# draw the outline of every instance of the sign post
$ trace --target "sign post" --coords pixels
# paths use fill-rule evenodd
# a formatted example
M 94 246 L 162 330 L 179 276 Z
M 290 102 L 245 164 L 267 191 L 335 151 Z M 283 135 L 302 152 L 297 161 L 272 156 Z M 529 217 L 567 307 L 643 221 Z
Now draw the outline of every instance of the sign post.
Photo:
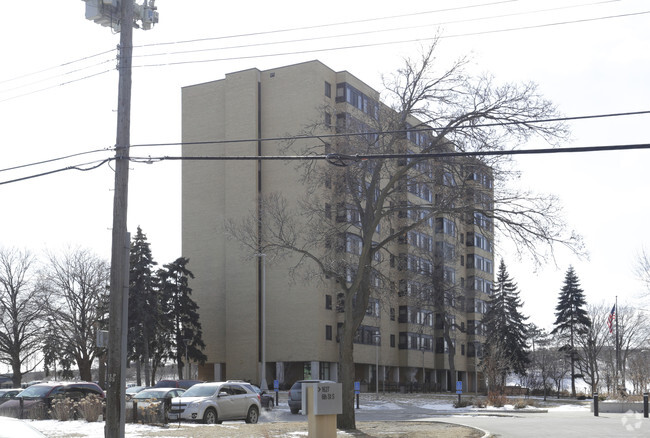
M 275 379 L 274 382 L 275 400 L 275 406 L 278 406 L 279 398 L 279 380 Z
M 336 424 L 336 419 L 337 415 L 342 413 L 342 383 L 320 382 L 318 383 L 303 383 L 303 409 L 306 410 L 308 417 L 308 438 L 336 438 L 337 433 Z
M 359 381 L 355 381 L 354 384 L 354 388 L 356 399 L 356 408 L 359 409 L 360 409 L 360 402 L 359 404 L 360 396 L 360 383 Z
M 458 395 L 458 405 L 460 405 L 461 401 L 462 390 L 462 386 L 463 382 L 461 381 L 457 381 L 456 384 L 456 392 Z

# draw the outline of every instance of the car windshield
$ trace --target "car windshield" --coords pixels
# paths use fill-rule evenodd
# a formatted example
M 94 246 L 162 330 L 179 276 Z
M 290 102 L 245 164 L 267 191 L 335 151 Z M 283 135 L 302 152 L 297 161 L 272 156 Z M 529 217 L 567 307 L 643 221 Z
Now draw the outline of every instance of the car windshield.
M 160 398 L 162 398 L 167 394 L 168 390 L 166 389 L 164 390 L 151 389 L 147 390 L 144 390 L 138 393 L 134 396 L 134 398 L 139 399 Z
M 213 396 L 219 387 L 215 385 L 199 385 L 201 384 L 193 386 L 182 394 L 182 397 L 208 397 Z
M 18 394 L 21 397 L 45 397 L 49 393 L 53 386 L 47 385 L 34 385 L 27 388 Z

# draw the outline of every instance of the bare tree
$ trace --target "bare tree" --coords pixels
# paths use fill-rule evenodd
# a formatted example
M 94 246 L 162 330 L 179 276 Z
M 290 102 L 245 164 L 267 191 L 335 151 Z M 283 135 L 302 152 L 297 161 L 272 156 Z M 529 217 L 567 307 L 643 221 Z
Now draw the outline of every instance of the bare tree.
M 637 264 L 635 268 L 638 279 L 645 285 L 646 291 L 645 296 L 650 298 L 650 256 L 646 252 L 643 248 L 638 258 Z
M 633 387 L 633 392 L 636 394 L 640 394 L 647 391 L 650 386 L 650 351 L 643 349 L 641 350 L 636 350 L 630 354 L 627 362 L 628 364 L 628 375 Z
M 557 358 L 557 354 L 552 344 L 552 340 L 547 332 L 543 329 L 538 329 L 537 327 L 531 326 L 529 330 L 531 345 L 531 363 L 528 374 L 538 386 L 542 388 L 544 400 L 546 400 L 548 391 L 549 383 L 551 380 L 551 374 L 552 364 Z
M 0 248 L 0 361 L 7 364 L 12 368 L 13 374 L 12 378 L 14 387 L 20 387 L 23 374 L 32 371 L 41 360 L 39 355 L 44 333 L 44 324 L 47 313 L 47 294 L 34 278 L 36 259 L 29 251 Z
M 646 315 L 641 311 L 630 306 L 618 306 L 616 318 L 617 318 L 619 342 L 619 364 L 621 380 L 621 386 L 626 387 L 627 363 L 629 357 L 632 353 L 641 349 L 645 346 L 650 338 L 650 328 L 647 322 Z
M 609 333 L 606 322 L 609 308 L 605 303 L 598 305 L 588 305 L 587 311 L 591 324 L 587 329 L 583 336 L 576 337 L 576 343 L 575 345 L 579 352 L 577 358 L 576 365 L 585 383 L 591 386 L 592 393 L 597 391 L 600 380 L 600 372 L 601 354 L 608 341 Z
M 107 262 L 86 249 L 68 249 L 65 253 L 58 255 L 53 253 L 48 255 L 48 263 L 43 272 L 44 287 L 48 290 L 51 296 L 50 305 L 50 315 L 51 329 L 56 333 L 60 343 L 58 347 L 76 362 L 81 380 L 92 381 L 92 364 L 101 352 L 96 345 L 97 334 L 101 323 L 108 317 L 105 313 L 109 278 L 109 268 Z
M 307 193 L 305 199 L 293 206 L 276 193 L 263 199 L 252 217 L 227 225 L 228 232 L 256 253 L 278 256 L 297 255 L 292 272 L 308 278 L 323 278 L 340 289 L 344 314 L 339 346 L 339 377 L 343 386 L 343 414 L 338 417 L 338 428 L 355 429 L 353 383 L 354 379 L 353 342 L 357 330 L 365 316 L 375 272 L 394 268 L 395 278 L 404 279 L 406 271 L 414 267 L 413 275 L 428 276 L 426 260 L 409 258 L 399 240 L 433 220 L 468 221 L 490 233 L 498 232 L 515 243 L 519 249 L 539 261 L 552 254 L 553 244 L 562 244 L 579 251 L 582 245 L 574 234 L 567 233 L 555 197 L 511 190 L 505 183 L 517 174 L 510 171 L 508 160 L 502 156 L 475 158 L 453 156 L 454 152 L 495 152 L 517 147 L 532 135 L 540 135 L 550 141 L 566 138 L 565 126 L 557 123 L 530 123 L 558 116 L 555 107 L 540 96 L 534 84 L 496 85 L 490 76 L 470 77 L 465 70 L 467 59 L 457 60 L 447 67 L 438 65 L 434 43 L 416 60 L 405 60 L 404 67 L 385 80 L 387 105 L 365 101 L 358 116 L 337 112 L 336 129 L 340 135 L 332 142 L 313 147 L 300 140 L 287 145 L 294 153 L 329 153 L 331 166 L 313 160 L 302 165 L 302 182 Z M 446 175 L 453 168 L 461 176 L 466 165 L 487 169 L 498 184 L 482 192 L 464 177 L 458 178 L 453 185 Z M 331 129 L 319 122 L 307 127 L 305 133 L 316 135 Z M 376 159 L 356 160 L 356 154 L 376 154 Z M 395 159 L 379 155 L 401 153 L 405 158 Z M 354 242 L 354 252 L 344 251 L 349 242 Z M 415 203 L 409 201 L 411 194 L 421 199 Z M 335 113 L 334 108 L 324 108 L 330 115 Z M 433 158 L 416 154 L 438 154 Z

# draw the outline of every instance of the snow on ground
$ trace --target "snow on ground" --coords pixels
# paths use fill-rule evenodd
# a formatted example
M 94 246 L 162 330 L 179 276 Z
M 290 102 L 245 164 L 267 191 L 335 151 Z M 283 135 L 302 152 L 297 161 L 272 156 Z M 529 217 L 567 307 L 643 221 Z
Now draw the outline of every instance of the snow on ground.
M 415 407 L 426 410 L 443 412 L 447 414 L 454 412 L 469 414 L 484 411 L 515 411 L 514 406 L 509 404 L 501 408 L 476 408 L 472 406 L 457 409 L 452 406 L 456 396 L 421 394 L 411 394 L 407 395 L 397 394 L 362 394 L 361 401 L 362 409 L 377 411 L 385 410 L 390 411 L 406 410 Z M 89 423 L 84 421 L 65 421 L 47 420 L 45 421 L 26 421 L 33 427 L 39 430 L 49 438 L 63 438 L 72 436 L 78 438 L 104 438 L 104 422 Z M 576 404 L 572 403 L 563 403 L 559 401 L 550 399 L 546 403 L 542 399 L 532 398 L 537 407 L 528 407 L 518 411 L 527 411 L 541 409 L 557 412 L 564 411 L 581 411 L 590 409 L 589 403 Z M 160 426 L 154 426 L 134 424 L 126 424 L 126 437 L 131 438 L 140 438 L 160 430 Z M 280 405 L 272 411 L 263 413 L 267 421 L 275 421 L 283 411 L 288 411 L 287 405 Z M 307 433 L 297 432 L 290 436 L 297 438 L 305 437 Z M 220 425 L 223 427 L 239 428 L 238 423 Z M 184 426 L 192 426 L 192 423 L 183 423 Z

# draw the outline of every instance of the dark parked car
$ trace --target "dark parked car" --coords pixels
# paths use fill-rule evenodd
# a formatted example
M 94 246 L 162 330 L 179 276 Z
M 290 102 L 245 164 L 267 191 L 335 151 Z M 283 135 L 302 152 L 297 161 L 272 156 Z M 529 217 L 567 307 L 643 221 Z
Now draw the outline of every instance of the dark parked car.
M 186 390 L 182 388 L 148 388 L 139 392 L 132 397 L 131 402 L 137 402 L 138 407 L 146 407 L 152 402 L 163 402 L 167 411 L 171 405 L 171 399 L 175 397 L 180 397 Z
M 23 389 L 21 388 L 14 388 L 10 389 L 0 389 L 0 404 L 2 404 L 9 400 L 13 399 L 17 394 L 23 391 Z
M 261 389 L 255 385 L 249 384 L 255 392 L 259 394 L 261 406 L 267 410 L 273 409 L 275 402 L 274 396 Z
M 95 395 L 103 399 L 105 396 L 104 392 L 96 383 L 79 381 L 81 382 L 55 382 L 41 383 L 30 386 L 19 393 L 11 400 L 9 400 L 0 406 L 0 415 L 18 418 L 49 418 L 49 411 L 52 406 L 52 401 L 59 398 L 68 398 L 77 401 L 90 395 Z
M 131 400 L 131 398 L 141 391 L 147 389 L 151 388 L 147 386 L 131 386 L 126 388 L 125 393 L 125 397 L 127 401 Z
M 297 414 L 302 408 L 302 383 L 319 383 L 321 382 L 334 383 L 333 381 L 325 380 L 299 380 L 294 383 L 291 387 L 288 393 L 288 403 L 290 410 L 292 414 Z
M 186 379 L 184 380 L 161 380 L 157 382 L 154 386 L 154 388 L 181 388 L 188 389 L 194 385 L 200 383 L 205 383 L 200 380 L 194 380 Z

